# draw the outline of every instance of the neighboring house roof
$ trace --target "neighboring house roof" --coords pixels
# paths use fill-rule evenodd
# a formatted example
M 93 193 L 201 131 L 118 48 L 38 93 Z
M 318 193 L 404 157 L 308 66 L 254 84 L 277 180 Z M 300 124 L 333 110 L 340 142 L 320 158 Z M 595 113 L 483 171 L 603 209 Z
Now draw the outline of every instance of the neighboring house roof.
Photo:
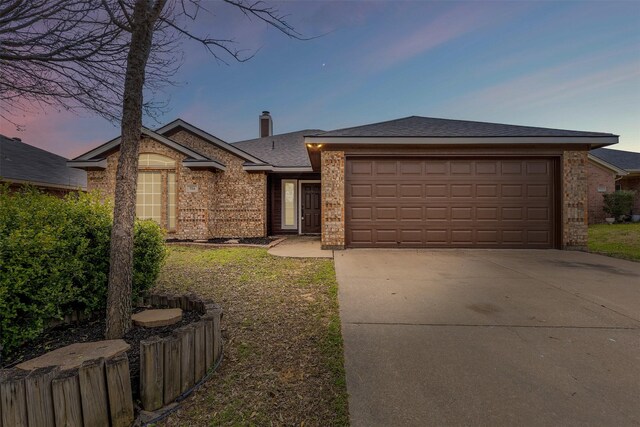
M 588 159 L 594 163 L 599 165 L 614 172 L 616 175 L 623 176 L 628 174 L 628 172 L 616 166 L 589 153 L 588 155 Z
M 261 159 L 231 144 L 230 144 L 215 136 L 181 119 L 177 119 L 156 130 L 157 133 L 166 134 L 180 128 L 184 129 L 221 148 L 231 153 L 252 163 L 259 164 L 264 164 L 265 162 Z
M 248 140 L 235 142 L 231 144 L 263 160 L 276 168 L 291 167 L 303 167 L 310 168 L 311 164 L 304 143 L 304 136 L 319 133 L 323 131 L 316 129 L 307 129 L 304 130 Z
M 149 137 L 189 157 L 183 161 L 183 165 L 193 168 L 198 167 L 202 167 L 206 168 L 211 167 L 221 170 L 225 170 L 225 165 L 221 162 L 214 158 L 208 157 L 175 141 L 147 128 L 141 127 L 141 134 Z M 108 152 L 120 145 L 121 138 L 117 137 L 80 156 L 68 162 L 68 166 L 79 168 L 91 168 L 104 169 L 106 166 L 105 158 Z
M 640 153 L 636 152 L 603 148 L 599 148 L 590 151 L 590 154 L 606 162 L 629 172 L 640 172 Z
M 569 137 L 573 136 L 586 137 L 606 137 L 617 136 L 609 133 L 589 132 L 544 128 L 460 120 L 445 119 L 416 116 L 411 116 L 403 118 L 360 126 L 335 130 L 323 133 L 317 136 L 328 137 Z
M 40 186 L 75 189 L 81 188 L 86 190 L 87 180 L 86 172 L 71 168 L 66 165 L 67 159 L 63 157 L 20 141 L 0 135 L 0 180 L 29 183 Z

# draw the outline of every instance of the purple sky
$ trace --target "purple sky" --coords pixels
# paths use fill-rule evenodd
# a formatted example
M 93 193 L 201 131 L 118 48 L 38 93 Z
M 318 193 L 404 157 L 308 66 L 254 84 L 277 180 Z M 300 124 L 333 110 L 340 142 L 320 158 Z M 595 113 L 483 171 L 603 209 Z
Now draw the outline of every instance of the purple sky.
M 169 100 L 170 111 L 160 119 L 164 123 L 180 117 L 229 142 L 257 137 L 259 112 L 271 110 L 275 134 L 307 128 L 333 129 L 414 115 L 618 133 L 621 137 L 618 149 L 640 151 L 640 1 L 489 2 L 307 1 L 272 3 L 290 16 L 289 21 L 306 35 L 327 34 L 311 41 L 294 41 L 256 21 L 250 21 L 233 9 L 218 2 L 205 3 L 215 15 L 202 16 L 196 32 L 237 39 L 238 46 L 259 52 L 249 62 L 220 64 L 200 47 L 184 41 L 185 61 L 178 76 L 180 86 L 166 88 L 165 99 Z M 119 129 L 99 117 L 47 111 L 17 119 L 26 125 L 25 132 L 17 132 L 11 124 L 0 123 L 1 133 L 71 158 L 117 135 Z M 146 119 L 145 124 L 153 129 L 161 124 Z

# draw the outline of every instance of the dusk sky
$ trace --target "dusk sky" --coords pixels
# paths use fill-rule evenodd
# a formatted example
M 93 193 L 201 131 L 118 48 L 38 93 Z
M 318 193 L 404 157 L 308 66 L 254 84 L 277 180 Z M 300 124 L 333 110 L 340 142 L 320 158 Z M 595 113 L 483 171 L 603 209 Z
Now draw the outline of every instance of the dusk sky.
M 309 1 L 271 3 L 289 16 L 289 20 L 303 35 L 326 35 L 309 41 L 292 40 L 256 20 L 250 21 L 235 10 L 216 2 L 205 3 L 215 15 L 203 16 L 195 32 L 237 39 L 238 47 L 257 52 L 254 58 L 244 63 L 218 64 L 202 47 L 184 41 L 184 64 L 176 78 L 181 85 L 165 89 L 170 111 L 157 122 L 147 118 L 144 123 L 152 129 L 179 117 L 229 142 L 257 137 L 259 112 L 266 109 L 272 113 L 275 134 L 308 128 L 335 129 L 414 115 L 616 133 L 622 137 L 615 148 L 640 152 L 640 1 L 487 2 Z M 0 124 L 0 134 L 21 137 L 25 142 L 71 158 L 119 134 L 119 128 L 99 117 L 49 111 L 15 119 L 26 125 L 26 131 L 18 132 L 7 122 Z

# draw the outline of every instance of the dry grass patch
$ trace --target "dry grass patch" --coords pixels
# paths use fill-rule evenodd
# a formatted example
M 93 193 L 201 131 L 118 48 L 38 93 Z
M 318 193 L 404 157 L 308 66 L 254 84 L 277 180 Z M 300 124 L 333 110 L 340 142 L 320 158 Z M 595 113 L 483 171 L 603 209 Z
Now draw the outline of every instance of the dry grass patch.
M 225 333 L 224 361 L 212 379 L 187 400 L 182 408 L 168 418 L 166 425 L 348 425 L 348 417 L 341 334 L 337 300 L 337 286 L 332 259 L 297 259 L 273 257 L 263 249 L 244 248 L 206 249 L 173 246 L 156 288 L 170 292 L 192 292 L 220 303 L 224 309 L 223 326 Z

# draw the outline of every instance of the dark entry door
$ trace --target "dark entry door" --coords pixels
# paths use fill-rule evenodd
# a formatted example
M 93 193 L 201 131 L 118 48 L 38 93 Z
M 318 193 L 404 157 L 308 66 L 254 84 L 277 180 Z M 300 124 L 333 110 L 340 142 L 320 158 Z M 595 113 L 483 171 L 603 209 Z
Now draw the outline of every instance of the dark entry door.
M 302 189 L 302 225 L 301 232 L 304 234 L 317 234 L 321 232 L 321 223 L 320 218 L 321 210 L 320 206 L 321 196 L 320 183 L 301 183 Z

